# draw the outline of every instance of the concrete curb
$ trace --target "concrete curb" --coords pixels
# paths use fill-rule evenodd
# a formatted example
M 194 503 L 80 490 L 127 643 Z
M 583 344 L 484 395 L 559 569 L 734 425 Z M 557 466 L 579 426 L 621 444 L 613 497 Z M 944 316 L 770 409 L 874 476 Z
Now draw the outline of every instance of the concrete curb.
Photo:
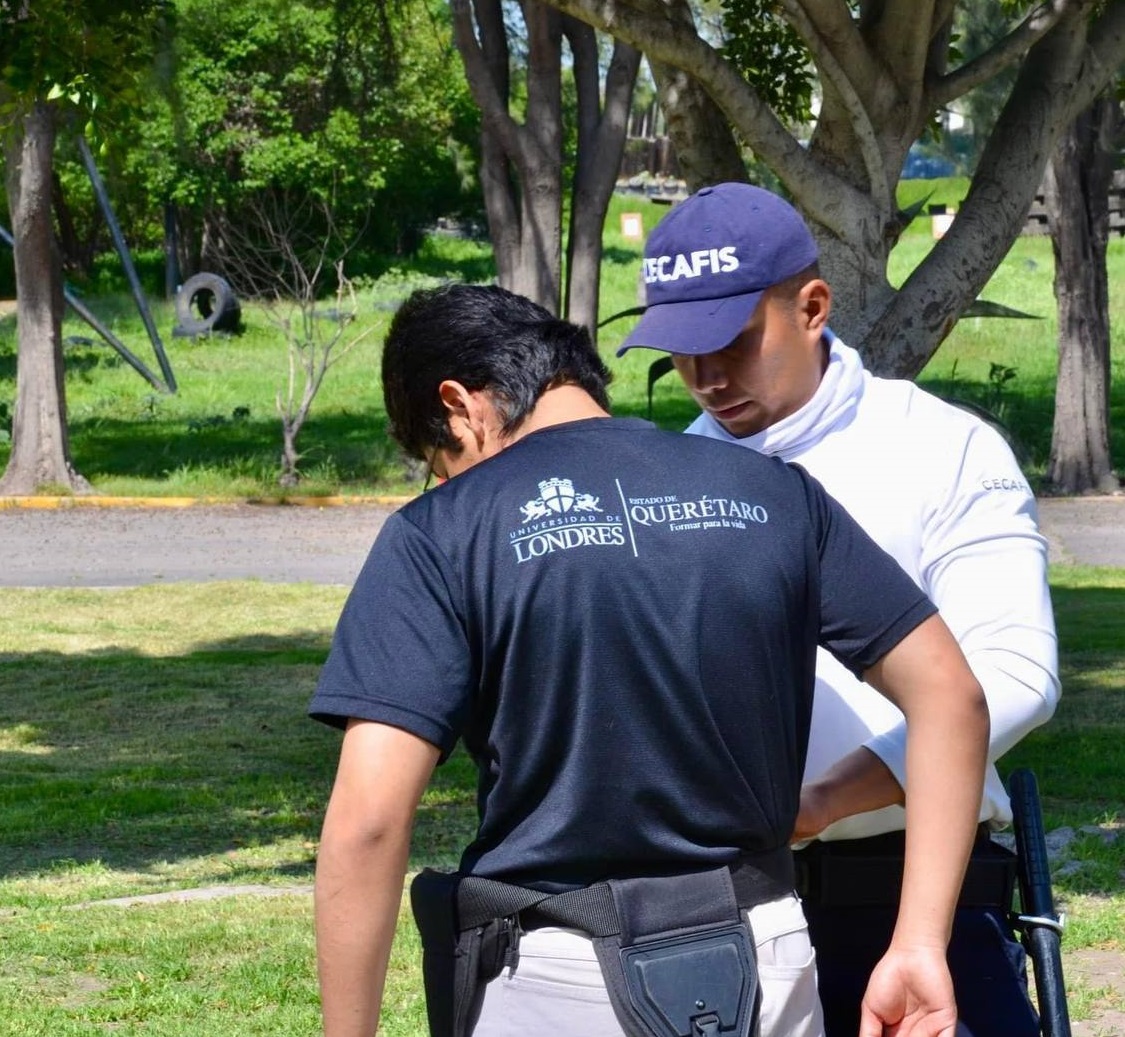
M 86 496 L 18 496 L 0 497 L 0 509 L 60 510 L 74 508 L 187 508 L 199 506 L 322 507 L 333 507 L 357 505 L 371 505 L 395 508 L 400 507 L 413 500 L 413 496 L 376 495 L 359 497 L 345 496 L 299 496 L 272 498 L 178 497 L 131 497 L 90 495 Z

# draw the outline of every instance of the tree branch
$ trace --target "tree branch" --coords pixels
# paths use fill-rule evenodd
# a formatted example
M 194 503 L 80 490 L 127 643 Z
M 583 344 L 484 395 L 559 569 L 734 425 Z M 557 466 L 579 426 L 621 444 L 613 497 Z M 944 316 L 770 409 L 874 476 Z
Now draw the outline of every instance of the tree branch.
M 772 168 L 795 197 L 801 198 L 809 215 L 829 231 L 844 237 L 852 221 L 847 210 L 870 210 L 872 200 L 812 158 L 753 89 L 716 50 L 699 37 L 692 26 L 684 25 L 667 13 L 661 14 L 616 0 L 548 0 L 554 6 L 630 43 L 654 60 L 685 70 L 702 85 L 752 149 Z
M 875 24 L 885 7 L 885 0 L 880 0 L 877 11 L 864 9 L 859 23 L 854 19 L 848 5 L 840 0 L 780 0 L 779 5 L 786 19 L 804 40 L 818 65 L 820 53 L 827 49 L 833 57 L 836 65 L 843 70 L 851 83 L 871 82 L 884 73 L 873 58 L 871 48 L 863 33 L 865 27 Z
M 1090 60 L 1088 64 L 1093 81 L 1087 89 L 1088 97 L 1075 98 L 1075 102 L 1081 102 L 1075 110 L 1080 111 L 1087 107 L 1104 87 L 1110 83 L 1125 59 L 1125 1 L 1113 0 L 1096 20 L 1092 28 L 1090 38 L 1093 42 L 1089 46 Z M 1094 76 L 1095 68 L 1099 74 Z
M 1089 23 L 1085 4 L 1072 4 L 1056 25 L 1031 48 L 979 163 L 969 191 L 950 230 L 912 274 L 867 336 L 864 355 L 878 368 L 911 377 L 919 371 L 965 307 L 981 291 L 1023 225 L 1057 135 L 1113 81 L 1125 57 L 1125 0 L 1111 0 L 1103 15 Z
M 562 31 L 570 46 L 573 62 L 573 74 L 576 96 L 576 107 L 578 140 L 577 155 L 579 163 L 593 159 L 589 149 L 593 142 L 593 135 L 600 121 L 601 113 L 598 49 L 595 31 L 591 26 L 570 15 L 562 15 Z
M 931 25 L 931 40 L 936 39 L 952 20 L 958 4 L 958 0 L 936 0 Z
M 930 41 L 935 30 L 935 0 L 886 0 L 869 25 L 864 27 L 862 34 L 868 48 L 877 56 L 880 64 L 899 89 L 907 85 L 917 84 L 920 72 L 924 70 Z
M 1077 8 L 1090 8 L 1093 0 L 1046 0 L 1032 11 L 1018 26 L 981 54 L 940 78 L 927 91 L 927 106 L 932 110 L 942 107 L 997 75 L 1002 70 L 1020 59 L 1024 53 L 1055 26 L 1064 15 Z
M 650 58 L 649 66 L 657 88 L 658 103 L 664 114 L 667 133 L 673 147 L 679 172 L 693 193 L 705 185 L 731 181 L 744 182 L 748 179 L 746 166 L 730 121 L 700 83 L 684 70 Z M 677 19 L 694 29 L 695 19 L 689 0 L 654 0 L 653 9 L 669 18 Z
M 450 4 L 452 15 L 454 38 L 464 64 L 470 88 L 475 100 L 506 153 L 513 156 L 522 154 L 523 138 L 519 126 L 508 112 L 506 99 L 501 97 L 474 31 L 474 24 L 471 0 L 451 0 Z
M 815 64 L 836 90 L 849 116 L 859 145 L 872 195 L 881 207 L 894 208 L 892 190 L 875 130 L 865 105 L 853 82 L 852 71 L 856 65 L 862 64 L 865 77 L 872 73 L 867 45 L 855 30 L 850 17 L 846 17 L 847 29 L 837 24 L 841 19 L 833 19 L 829 29 L 835 34 L 836 47 L 822 34 L 818 25 L 814 23 L 805 7 L 816 9 L 825 5 L 797 0 L 780 0 L 786 18 L 809 48 Z M 844 60 L 853 68 L 848 68 L 835 57 L 837 53 L 848 55 Z M 846 6 L 842 13 L 847 16 Z
M 618 149 L 623 152 L 631 102 L 642 53 L 624 41 L 615 40 L 613 52 L 605 79 L 602 115 L 598 125 L 598 140 L 595 146 L 599 154 L 613 142 L 619 140 Z

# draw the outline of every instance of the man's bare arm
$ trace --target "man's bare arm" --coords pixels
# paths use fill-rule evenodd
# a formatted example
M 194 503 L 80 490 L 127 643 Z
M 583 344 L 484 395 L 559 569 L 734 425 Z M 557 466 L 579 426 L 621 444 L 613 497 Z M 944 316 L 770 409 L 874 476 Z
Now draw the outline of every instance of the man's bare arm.
M 892 805 L 901 805 L 904 801 L 904 793 L 894 774 L 874 752 L 861 746 L 840 759 L 817 778 L 802 787 L 799 813 L 791 842 L 797 843 L 815 838 L 832 824 L 843 818 Z
M 376 1031 L 388 961 L 401 900 L 415 810 L 440 755 L 437 747 L 401 729 L 372 722 L 351 720 L 344 736 L 338 768 L 323 827 L 316 871 L 315 896 L 317 954 L 325 1037 L 371 1037 Z
M 898 1034 L 952 1037 L 956 1023 L 956 1007 L 945 957 L 953 916 L 975 834 L 982 793 L 989 733 L 988 709 L 984 694 L 947 627 L 936 615 L 924 622 L 864 674 L 865 679 L 899 707 L 907 719 L 906 842 L 904 879 L 898 917 L 889 950 L 874 971 L 862 1006 L 861 1037 L 883 1034 L 882 1026 L 899 1025 Z

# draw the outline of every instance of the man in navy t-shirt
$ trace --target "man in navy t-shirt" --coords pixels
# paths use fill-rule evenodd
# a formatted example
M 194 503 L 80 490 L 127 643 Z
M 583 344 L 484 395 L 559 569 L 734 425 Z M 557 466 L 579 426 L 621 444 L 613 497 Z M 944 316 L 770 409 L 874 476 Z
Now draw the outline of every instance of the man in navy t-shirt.
M 891 559 L 804 472 L 774 459 L 608 415 L 607 372 L 584 331 L 499 288 L 453 286 L 413 295 L 395 317 L 384 350 L 383 385 L 393 435 L 446 482 L 389 518 L 346 604 L 309 713 L 346 731 L 321 843 L 316 880 L 317 942 L 326 1037 L 369 1037 L 375 1030 L 416 807 L 434 768 L 461 738 L 479 769 L 479 831 L 462 856 L 460 873 L 549 893 L 785 857 L 797 815 L 818 644 L 886 695 L 907 716 L 909 788 L 910 833 L 899 926 L 868 990 L 865 1026 L 902 1024 L 901 1034 L 952 1035 L 957 1016 L 944 951 L 980 802 L 988 721 L 981 690 L 935 609 Z M 622 1034 L 588 937 L 573 927 L 542 925 L 522 933 L 476 1010 L 473 1033 Z M 821 1034 L 813 958 L 799 903 L 787 890 L 748 909 L 762 991 L 761 1034 Z

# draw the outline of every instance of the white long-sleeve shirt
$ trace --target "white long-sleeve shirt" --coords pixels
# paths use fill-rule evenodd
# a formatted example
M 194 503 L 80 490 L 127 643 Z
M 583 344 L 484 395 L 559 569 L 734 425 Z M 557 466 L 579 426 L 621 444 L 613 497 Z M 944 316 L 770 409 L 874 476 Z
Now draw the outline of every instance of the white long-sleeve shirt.
M 830 360 L 817 393 L 802 409 L 756 435 L 736 440 L 705 412 L 686 431 L 734 443 L 800 464 L 822 484 L 933 600 L 961 646 L 988 699 L 991 721 L 990 761 L 994 761 L 1054 713 L 1060 691 L 1057 673 L 1057 642 L 1046 576 L 1047 544 L 1039 532 L 1033 494 L 1003 438 L 980 419 L 929 394 L 909 382 L 877 378 L 864 371 L 857 352 L 829 334 Z M 817 684 L 805 778 L 809 781 L 861 744 L 878 755 L 902 784 L 905 780 L 905 721 L 896 707 L 821 649 L 817 663 Z M 845 818 L 822 833 L 821 839 L 857 838 L 902 828 L 906 817 L 899 806 Z M 980 819 L 1001 825 L 1012 819 L 1008 798 L 994 766 L 989 766 Z

